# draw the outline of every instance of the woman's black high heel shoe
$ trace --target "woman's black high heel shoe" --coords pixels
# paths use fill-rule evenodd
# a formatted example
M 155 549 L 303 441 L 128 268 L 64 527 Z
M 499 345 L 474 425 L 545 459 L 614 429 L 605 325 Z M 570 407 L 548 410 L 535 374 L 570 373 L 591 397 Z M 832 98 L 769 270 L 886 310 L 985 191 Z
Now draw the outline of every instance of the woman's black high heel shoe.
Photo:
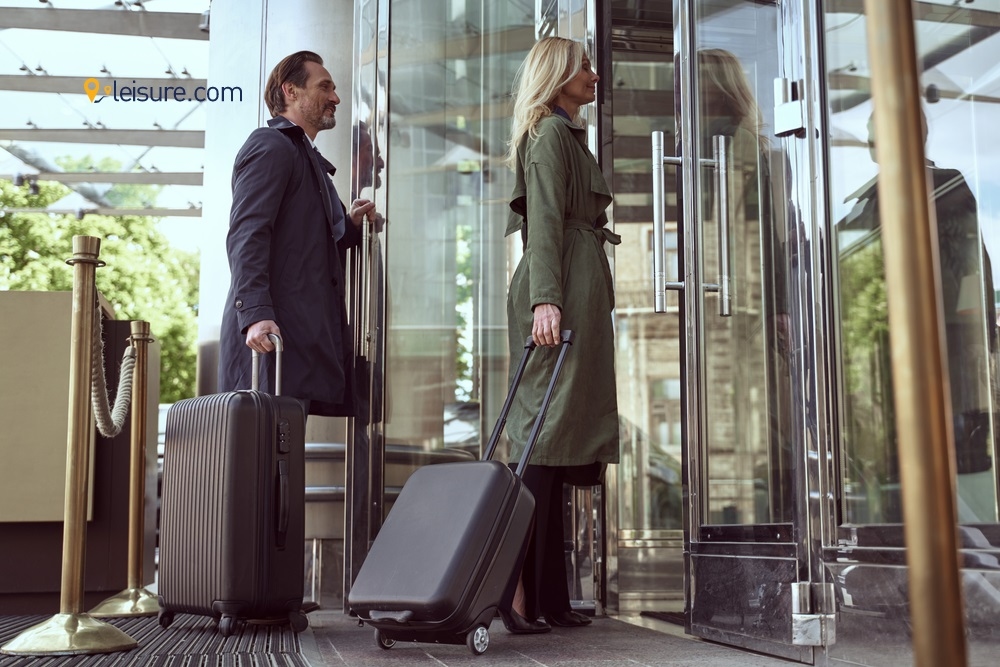
M 579 627 L 591 624 L 591 619 L 587 616 L 574 611 L 565 611 L 551 614 L 544 614 L 545 621 L 554 626 L 565 627 Z
M 507 610 L 499 609 L 499 613 L 506 629 L 513 634 L 539 634 L 551 631 L 551 626 L 544 622 L 536 621 L 530 621 L 511 609 Z

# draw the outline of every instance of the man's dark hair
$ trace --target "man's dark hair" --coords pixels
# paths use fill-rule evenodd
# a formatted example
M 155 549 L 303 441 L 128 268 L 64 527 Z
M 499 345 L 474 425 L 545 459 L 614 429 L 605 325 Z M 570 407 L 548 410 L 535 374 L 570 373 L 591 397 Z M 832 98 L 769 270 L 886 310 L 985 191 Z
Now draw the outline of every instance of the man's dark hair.
M 305 66 L 306 62 L 314 62 L 322 66 L 323 60 L 319 55 L 310 51 L 300 51 L 282 59 L 275 67 L 270 74 L 265 87 L 264 101 L 273 118 L 286 109 L 286 102 L 282 89 L 282 85 L 287 82 L 301 88 L 305 86 L 308 76 Z

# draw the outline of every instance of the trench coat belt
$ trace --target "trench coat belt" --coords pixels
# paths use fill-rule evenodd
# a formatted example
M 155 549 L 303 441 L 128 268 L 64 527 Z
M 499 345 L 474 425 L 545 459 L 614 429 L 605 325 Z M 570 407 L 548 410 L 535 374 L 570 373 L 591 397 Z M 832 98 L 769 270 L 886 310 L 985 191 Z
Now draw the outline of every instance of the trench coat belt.
M 597 236 L 600 241 L 605 241 L 613 245 L 619 245 L 621 242 L 621 236 L 604 227 L 595 227 L 594 224 L 581 219 L 569 219 L 564 221 L 565 228 L 572 229 L 579 229 L 593 232 Z
M 569 219 L 564 221 L 564 225 L 566 229 L 578 229 L 593 232 L 599 242 L 606 241 L 614 245 L 621 244 L 621 236 L 603 227 L 595 227 L 593 224 L 581 219 Z M 599 252 L 600 259 L 606 283 L 610 307 L 613 309 L 615 305 L 614 288 L 613 278 L 611 272 L 607 256 L 604 252 Z

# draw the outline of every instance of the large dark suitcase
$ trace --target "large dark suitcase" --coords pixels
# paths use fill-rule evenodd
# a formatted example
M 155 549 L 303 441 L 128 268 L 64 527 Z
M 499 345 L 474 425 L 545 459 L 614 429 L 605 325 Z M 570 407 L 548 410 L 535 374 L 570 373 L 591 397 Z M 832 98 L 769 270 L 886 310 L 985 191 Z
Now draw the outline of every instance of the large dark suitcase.
M 231 635 L 243 619 L 287 619 L 297 633 L 309 626 L 302 609 L 304 583 L 304 414 L 302 404 L 294 398 L 257 392 L 259 360 L 255 351 L 253 389 L 203 396 L 177 402 L 167 411 L 162 484 L 158 588 L 160 625 L 168 628 L 177 612 L 213 616 L 223 637 Z M 276 348 L 276 391 L 280 394 L 281 340 L 272 335 Z
M 429 465 L 416 470 L 406 482 L 370 550 L 347 597 L 350 609 L 364 622 L 374 627 L 376 644 L 389 649 L 398 640 L 460 644 L 465 643 L 475 655 L 483 653 L 489 645 L 489 627 L 515 569 L 520 565 L 533 516 L 534 499 L 520 478 L 538 436 L 557 379 L 574 334 L 568 331 L 562 333 L 562 347 L 540 409 L 515 475 L 507 465 L 491 459 L 534 344 L 530 337 L 482 461 Z

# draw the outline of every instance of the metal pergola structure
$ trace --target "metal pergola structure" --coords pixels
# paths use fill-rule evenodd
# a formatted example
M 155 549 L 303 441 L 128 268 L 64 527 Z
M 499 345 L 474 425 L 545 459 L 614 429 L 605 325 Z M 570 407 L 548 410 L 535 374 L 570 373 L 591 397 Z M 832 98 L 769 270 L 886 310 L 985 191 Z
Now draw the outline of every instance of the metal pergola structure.
M 0 147 L 25 164 L 25 172 L 0 176 L 21 183 L 52 181 L 62 183 L 88 200 L 93 206 L 74 210 L 26 209 L 5 209 L 10 213 L 31 211 L 83 215 L 89 213 L 112 215 L 201 216 L 200 205 L 189 208 L 115 208 L 93 184 L 125 184 L 202 186 L 204 174 L 200 171 L 164 172 L 152 170 L 117 172 L 67 172 L 50 163 L 31 149 L 32 144 L 46 142 L 83 144 L 204 149 L 204 131 L 169 129 L 116 129 L 88 123 L 82 128 L 38 128 L 29 121 L 29 128 L 0 128 Z M 0 30 L 19 29 L 205 41 L 208 37 L 208 13 L 147 12 L 142 3 L 117 0 L 112 6 L 100 9 L 61 9 L 44 2 L 32 8 L 7 7 L 0 11 Z M 83 84 L 86 76 L 52 76 L 23 67 L 24 75 L 0 74 L 0 91 L 85 95 Z M 133 85 L 155 88 L 181 85 L 190 89 L 206 85 L 206 80 L 185 76 L 180 78 L 124 77 Z

